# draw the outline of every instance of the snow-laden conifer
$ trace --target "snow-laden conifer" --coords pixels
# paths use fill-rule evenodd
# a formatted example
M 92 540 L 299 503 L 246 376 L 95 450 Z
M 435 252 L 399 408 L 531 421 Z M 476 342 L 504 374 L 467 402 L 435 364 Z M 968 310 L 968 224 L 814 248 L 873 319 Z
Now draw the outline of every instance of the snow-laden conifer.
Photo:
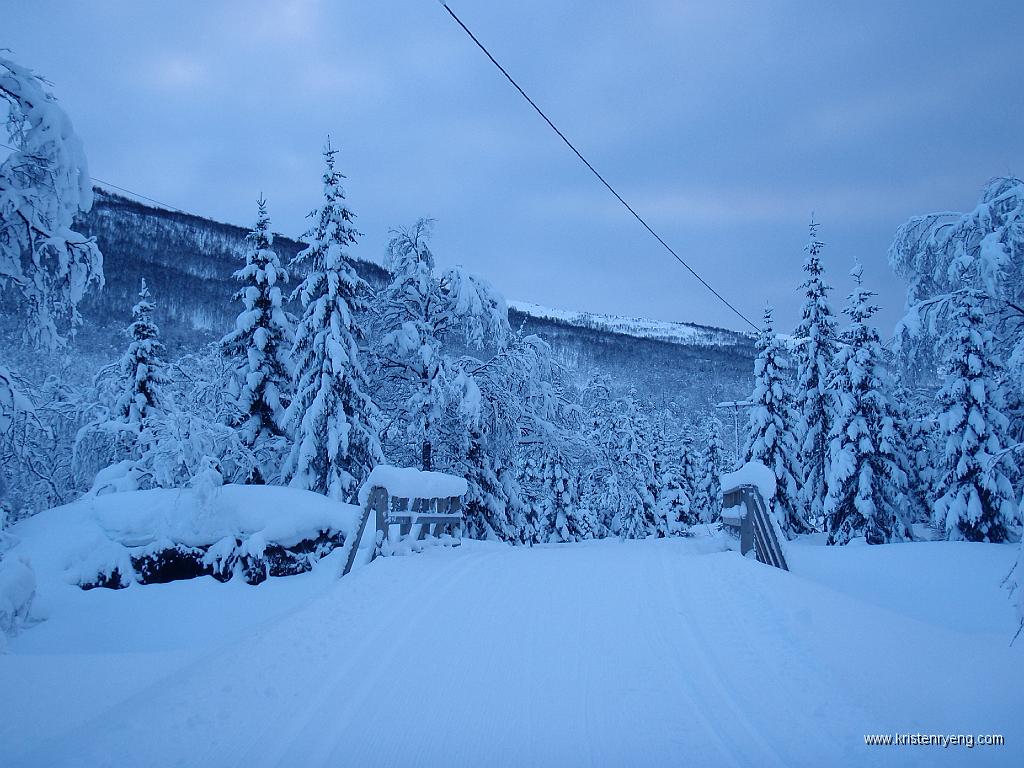
M 744 450 L 744 462 L 758 461 L 773 471 L 776 478 L 776 492 L 772 499 L 765 499 L 786 536 L 807 532 L 811 529 L 803 512 L 802 498 L 800 492 L 800 468 L 795 433 L 795 417 L 792 410 L 793 399 L 785 371 L 785 347 L 775 334 L 773 324 L 773 309 L 765 307 L 764 323 L 758 338 L 754 372 L 755 385 L 752 393 L 748 435 Z
M 307 235 L 309 246 L 296 256 L 295 262 L 307 275 L 295 291 L 305 309 L 295 335 L 291 356 L 295 367 L 293 396 L 285 419 L 294 442 L 284 473 L 293 487 L 316 491 L 334 498 L 352 500 L 372 467 L 383 460 L 379 437 L 380 425 L 378 410 L 371 397 L 357 342 L 364 335 L 354 316 L 366 307 L 367 284 L 357 275 L 347 248 L 356 242 L 358 234 L 352 225 L 353 215 L 346 205 L 341 173 L 335 168 L 335 151 L 328 145 L 324 151 L 323 202 L 312 214 L 315 224 Z
M 875 294 L 862 287 L 862 265 L 857 264 L 851 272 L 856 284 L 845 311 L 851 322 L 842 337 L 842 344 L 836 355 L 829 386 L 834 392 L 834 410 L 831 417 L 828 489 L 824 509 L 829 544 L 844 544 L 862 535 L 870 545 L 904 538 L 907 528 L 901 509 L 908 479 L 902 466 L 901 427 L 892 397 L 892 382 L 886 369 L 878 333 L 868 322 L 878 309 L 870 300 Z
M 980 291 L 965 288 L 953 295 L 951 313 L 955 325 L 946 338 L 945 381 L 938 394 L 939 422 L 941 449 L 941 473 L 936 484 L 935 511 L 939 525 L 950 539 L 998 542 L 1006 541 L 1009 526 L 1017 520 L 1017 504 L 1012 485 L 1015 469 L 1006 434 L 1008 422 L 1002 410 L 1005 404 L 1002 366 L 994 352 L 992 335 L 982 311 Z
M 635 390 L 631 390 L 628 394 L 614 402 L 608 432 L 604 439 L 608 452 L 617 466 L 614 486 L 617 503 L 611 529 L 623 539 L 638 539 L 647 537 L 656 532 L 656 501 L 651 491 L 653 470 L 653 464 L 647 443 L 647 434 L 644 429 Z
M 282 436 L 285 432 L 285 409 L 292 376 L 290 353 L 292 334 L 290 324 L 282 305 L 282 287 L 289 278 L 272 246 L 273 240 L 265 198 L 258 201 L 258 220 L 247 238 L 246 264 L 234 273 L 234 277 L 246 285 L 235 295 L 244 307 L 237 318 L 234 330 L 221 340 L 221 347 L 225 355 L 233 361 L 234 377 L 231 386 L 236 398 L 238 413 L 237 426 L 244 441 L 253 446 L 261 436 Z
M 801 286 L 805 293 L 801 319 L 795 331 L 797 376 L 795 392 L 795 409 L 798 417 L 796 438 L 802 479 L 802 499 L 805 511 L 811 523 L 822 520 L 828 473 L 828 454 L 829 416 L 832 408 L 831 397 L 827 384 L 835 352 L 836 322 L 828 298 L 831 287 L 824 281 L 821 254 L 824 245 L 817 237 L 817 224 L 812 220 L 803 268 L 806 277 Z
M 700 453 L 698 472 L 695 489 L 695 499 L 697 511 L 701 522 L 708 523 L 715 522 L 721 516 L 722 502 L 722 494 L 720 478 L 724 465 L 724 446 L 721 439 L 721 424 L 714 419 L 708 426 L 703 449 Z
M 121 391 L 115 406 L 115 417 L 128 424 L 139 425 L 151 416 L 165 409 L 168 404 L 163 390 L 167 380 L 165 364 L 162 358 L 163 346 L 159 337 L 159 330 L 153 319 L 155 307 L 146 283 L 143 279 L 137 301 L 132 310 L 133 321 L 127 329 L 131 341 L 119 364 Z

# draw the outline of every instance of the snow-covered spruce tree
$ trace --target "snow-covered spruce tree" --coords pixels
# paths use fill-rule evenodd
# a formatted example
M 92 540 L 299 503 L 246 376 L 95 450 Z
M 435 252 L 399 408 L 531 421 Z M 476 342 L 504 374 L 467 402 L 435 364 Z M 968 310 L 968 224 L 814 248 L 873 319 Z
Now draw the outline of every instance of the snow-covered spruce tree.
M 543 474 L 546 503 L 549 505 L 546 516 L 550 529 L 546 539 L 550 541 L 570 542 L 583 540 L 590 537 L 592 533 L 582 512 L 576 479 L 564 455 L 557 449 L 557 445 L 549 445 L 543 461 Z
M 802 499 L 807 518 L 816 525 L 823 519 L 824 500 L 827 492 L 829 416 L 832 410 L 831 397 L 827 384 L 836 350 L 836 323 L 828 298 L 831 288 L 823 279 L 824 270 L 820 255 L 824 245 L 817 237 L 818 224 L 812 220 L 803 268 L 807 278 L 800 286 L 805 292 L 801 320 L 796 329 L 796 365 L 797 373 L 795 405 L 798 418 L 796 435 L 802 481 Z
M 1005 401 L 1002 383 L 1003 369 L 993 349 L 993 339 L 982 310 L 980 291 L 965 288 L 953 295 L 952 319 L 956 322 L 946 339 L 945 382 L 938 395 L 940 439 L 942 443 L 942 473 L 936 485 L 935 513 L 948 538 L 958 540 L 1000 542 L 1007 540 L 1007 529 L 1017 518 L 1017 505 L 1011 481 L 1016 469 L 1007 448 L 1007 420 L 1002 411 Z
M 489 344 L 499 348 L 509 334 L 505 301 L 486 283 L 457 266 L 435 275 L 435 260 L 428 243 L 433 222 L 423 218 L 407 229 L 394 231 L 389 245 L 388 264 L 393 276 L 391 284 L 378 296 L 378 317 L 382 336 L 374 357 L 384 379 L 395 394 L 391 422 L 404 431 L 405 442 L 419 448 L 418 462 L 424 471 L 433 468 L 435 442 L 445 439 L 444 413 L 451 379 L 444 348 L 447 343 L 458 343 L 476 351 Z
M 306 235 L 310 245 L 295 257 L 295 263 L 306 270 L 306 277 L 295 291 L 305 310 L 296 332 L 291 357 L 295 365 L 293 395 L 284 420 L 294 441 L 284 472 L 291 486 L 311 490 L 345 501 L 354 500 L 360 485 L 373 466 L 382 461 L 379 412 L 370 395 L 357 343 L 363 334 L 355 319 L 355 313 L 366 308 L 367 285 L 356 273 L 346 248 L 356 242 L 358 234 L 352 225 L 353 215 L 346 205 L 341 173 L 335 169 L 335 151 L 328 144 L 323 153 L 325 163 L 323 204 L 311 214 L 316 224 Z
M 869 545 L 904 539 L 907 527 L 900 509 L 906 489 L 906 473 L 900 465 L 902 450 L 898 441 L 903 430 L 898 423 L 898 413 L 892 399 L 892 383 L 884 365 L 883 353 L 877 330 L 867 323 L 877 310 L 870 300 L 875 294 L 862 287 L 862 266 L 858 263 L 850 273 L 855 279 L 856 287 L 849 297 L 849 306 L 843 311 L 850 317 L 850 325 L 843 335 L 829 384 L 835 395 L 831 419 L 828 490 L 824 508 L 829 544 L 845 544 L 855 537 L 864 536 Z
M 164 363 L 162 359 L 163 346 L 159 337 L 159 330 L 153 319 L 155 307 L 146 283 L 143 278 L 137 300 L 132 310 L 133 323 L 126 329 L 131 341 L 119 364 L 122 387 L 115 406 L 115 417 L 128 424 L 140 425 L 144 420 L 163 409 L 166 404 L 163 389 L 167 381 Z
M 0 299 L 6 307 L 19 309 L 26 340 L 46 350 L 62 343 L 64 328 L 72 332 L 81 321 L 77 306 L 90 286 L 103 284 L 102 257 L 93 239 L 83 237 L 72 230 L 74 215 L 92 208 L 92 189 L 85 154 L 68 118 L 46 87 L 46 82 L 29 70 L 0 55 L 0 101 L 7 106 L 7 142 L 15 148 L 0 164 Z
M 795 435 L 795 417 L 792 410 L 792 398 L 784 366 L 785 348 L 774 332 L 772 307 L 765 307 L 764 324 L 758 338 L 757 347 L 759 351 L 754 366 L 755 387 L 752 393 L 748 436 L 744 449 L 744 461 L 758 461 L 774 472 L 776 479 L 776 492 L 772 499 L 765 499 L 784 534 L 788 537 L 811 531 L 811 527 L 805 518 L 800 491 L 800 467 Z
M 232 362 L 235 370 L 231 387 L 237 401 L 238 415 L 235 424 L 246 444 L 253 446 L 260 437 L 278 437 L 284 434 L 284 417 L 292 376 L 290 353 L 292 342 L 291 327 L 282 305 L 282 286 L 289 278 L 272 247 L 273 239 L 265 199 L 258 200 L 258 218 L 255 226 L 248 236 L 245 266 L 234 273 L 234 277 L 246 284 L 235 296 L 243 304 L 243 310 L 238 316 L 234 330 L 220 341 L 222 351 Z
M 930 398 L 927 410 L 914 403 L 914 398 L 899 378 L 893 388 L 892 400 L 897 434 L 895 442 L 900 452 L 898 464 L 906 472 L 906 491 L 902 505 L 904 518 L 908 526 L 914 523 L 932 524 L 932 490 L 936 474 L 935 429 L 934 399 Z
M 684 424 L 677 448 L 677 458 L 675 462 L 667 464 L 656 500 L 659 535 L 674 535 L 682 532 L 700 519 L 700 510 L 697 495 L 697 479 L 696 450 L 690 434 L 691 428 L 690 424 Z
M 608 433 L 603 439 L 607 453 L 617 465 L 614 485 L 618 503 L 612 523 L 612 531 L 624 539 L 636 539 L 648 537 L 656 532 L 656 500 L 651 492 L 653 467 L 646 435 L 642 428 L 642 420 L 634 389 L 628 394 L 614 402 Z
M 701 453 L 698 475 L 696 480 L 695 497 L 696 506 L 701 522 L 708 523 L 715 522 L 721 516 L 722 502 L 722 495 L 720 477 L 724 463 L 724 447 L 720 435 L 722 427 L 718 420 L 712 420 L 707 429 L 704 449 Z

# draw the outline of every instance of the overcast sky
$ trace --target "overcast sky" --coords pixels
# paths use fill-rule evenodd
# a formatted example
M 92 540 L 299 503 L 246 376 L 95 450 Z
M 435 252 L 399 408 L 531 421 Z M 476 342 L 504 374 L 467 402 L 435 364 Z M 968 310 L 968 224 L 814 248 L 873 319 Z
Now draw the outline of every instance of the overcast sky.
M 382 262 L 389 230 L 426 215 L 438 219 L 434 249 L 441 265 L 460 263 L 490 279 L 507 297 L 559 307 L 742 327 L 742 323 L 693 280 L 585 170 L 466 37 L 436 0 L 191 2 L 0 0 L 0 47 L 50 80 L 85 143 L 93 175 L 205 216 L 249 226 L 260 191 L 267 195 L 275 229 L 297 237 L 320 193 L 321 146 L 330 132 L 363 238 L 353 253 Z M 801 252 L 811 211 L 819 221 L 838 306 L 847 292 L 854 257 L 864 260 L 866 282 L 879 290 L 883 331 L 889 333 L 903 303 L 902 288 L 887 266 L 885 252 L 896 226 L 918 212 L 971 209 L 988 177 L 1024 171 L 1023 2 L 731 3 L 450 0 L 451 6 L 606 177 L 699 272 L 755 321 L 770 301 L 784 330 L 798 319 Z

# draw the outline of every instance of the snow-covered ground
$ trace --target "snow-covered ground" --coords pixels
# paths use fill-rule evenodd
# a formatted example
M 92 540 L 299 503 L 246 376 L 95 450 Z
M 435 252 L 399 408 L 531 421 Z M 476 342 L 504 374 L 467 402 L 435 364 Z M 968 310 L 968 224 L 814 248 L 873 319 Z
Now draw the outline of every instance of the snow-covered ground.
M 1021 765 L 1024 758 L 1024 646 L 1009 647 L 1015 618 L 999 583 L 1014 558 L 1015 547 L 947 542 L 825 548 L 808 543 L 790 547 L 791 573 L 774 570 L 723 549 L 722 537 L 620 542 L 616 540 L 523 548 L 469 541 L 456 549 L 430 548 L 422 554 L 381 559 L 338 581 L 342 549 L 329 554 L 312 572 L 248 586 L 238 579 L 222 585 L 209 577 L 167 584 L 68 592 L 46 620 L 23 631 L 0 658 L 0 706 L 0 764 L 7 766 L 236 766 L 321 765 L 526 766 L 626 765 L 765 766 L 906 764 L 927 765 Z M 1003 734 L 1003 747 L 864 746 L 865 733 Z

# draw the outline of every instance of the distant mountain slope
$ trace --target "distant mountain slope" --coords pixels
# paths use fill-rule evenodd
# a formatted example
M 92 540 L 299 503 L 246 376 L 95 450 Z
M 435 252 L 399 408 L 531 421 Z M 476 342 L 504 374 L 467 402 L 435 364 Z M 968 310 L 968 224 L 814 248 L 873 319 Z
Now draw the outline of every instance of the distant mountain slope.
M 125 345 L 124 332 L 142 277 L 151 287 L 158 306 L 157 320 L 171 356 L 182 354 L 218 338 L 233 326 L 239 307 L 232 298 L 238 287 L 231 274 L 241 265 L 247 229 L 188 214 L 153 207 L 98 189 L 93 209 L 78 222 L 79 231 L 95 237 L 104 255 L 105 289 L 89 295 L 82 308 L 86 324 L 79 336 L 79 347 L 93 358 L 113 360 Z M 511 302 L 509 312 L 511 327 L 544 336 L 561 360 L 577 369 L 582 379 L 600 373 L 609 375 L 618 389 L 633 388 L 659 406 L 674 403 L 697 418 L 707 415 L 716 401 L 748 396 L 752 382 L 753 340 L 745 334 L 688 323 L 677 323 L 544 308 L 525 302 Z M 357 259 L 357 272 L 376 289 L 386 284 L 389 273 L 378 264 Z M 278 234 L 273 244 L 285 265 L 304 245 Z M 296 285 L 295 274 L 288 286 Z
M 81 233 L 95 237 L 104 256 L 105 289 L 89 294 L 82 307 L 87 323 L 83 336 L 93 343 L 111 342 L 118 349 L 123 343 L 120 329 L 127 325 L 141 279 L 146 278 L 158 306 L 157 316 L 167 345 L 175 353 L 218 338 L 233 325 L 240 307 L 231 299 L 240 286 L 231 275 L 242 265 L 248 229 L 188 214 L 152 207 L 97 188 L 93 209 L 75 223 Z M 386 283 L 389 273 L 379 265 L 356 259 L 357 272 L 376 288 Z M 305 245 L 281 235 L 275 235 L 274 246 L 285 266 Z M 294 273 L 286 290 L 297 282 Z
M 603 330 L 618 334 L 691 346 L 749 346 L 752 340 L 751 336 L 729 330 L 690 323 L 654 320 L 646 318 L 621 316 L 550 308 L 524 301 L 508 301 L 509 308 L 532 317 L 553 320 L 570 325 L 597 330 Z

